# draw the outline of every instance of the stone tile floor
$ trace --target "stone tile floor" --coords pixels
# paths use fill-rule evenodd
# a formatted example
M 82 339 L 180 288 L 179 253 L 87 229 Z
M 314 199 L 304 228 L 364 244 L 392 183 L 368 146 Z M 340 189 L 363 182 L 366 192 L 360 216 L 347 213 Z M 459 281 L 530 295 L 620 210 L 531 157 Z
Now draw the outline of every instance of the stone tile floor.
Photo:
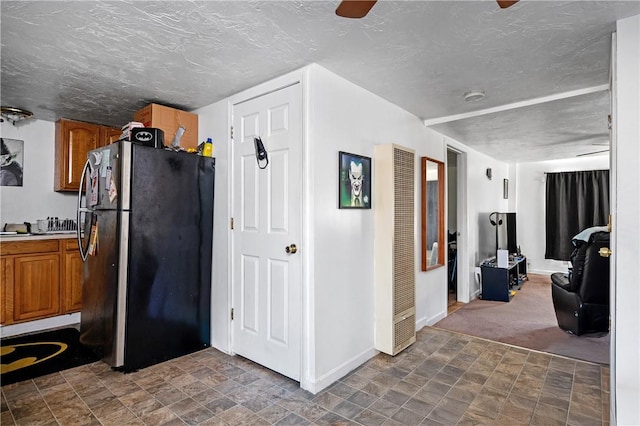
M 101 362 L 2 387 L 1 425 L 144 425 L 440 425 L 609 425 L 609 367 L 537 352 L 425 326 L 418 334 L 417 343 L 395 357 L 379 354 L 328 388 L 314 395 L 299 388 L 299 384 L 241 357 L 229 356 L 211 348 L 128 374 L 113 371 Z

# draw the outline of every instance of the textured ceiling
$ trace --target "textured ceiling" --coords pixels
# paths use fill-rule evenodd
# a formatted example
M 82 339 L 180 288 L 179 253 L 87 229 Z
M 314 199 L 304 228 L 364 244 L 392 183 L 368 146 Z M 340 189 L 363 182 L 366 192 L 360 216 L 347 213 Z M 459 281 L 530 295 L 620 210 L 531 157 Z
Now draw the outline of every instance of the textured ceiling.
M 590 150 L 595 140 L 607 140 L 608 93 L 603 91 L 445 123 L 446 117 L 608 84 L 611 37 L 617 19 L 640 13 L 640 2 L 544 1 L 524 0 L 503 11 L 492 1 L 379 1 L 367 17 L 358 21 L 339 18 L 333 13 L 339 1 L 280 1 L 250 2 L 189 1 L 47 2 L 1 1 L 1 104 L 30 109 L 37 118 L 53 121 L 61 117 L 119 126 L 131 120 L 133 112 L 152 101 L 189 110 L 205 106 L 249 87 L 313 62 L 321 65 L 426 120 L 439 121 L 433 128 L 496 158 L 512 161 L 569 157 Z M 465 103 L 462 95 L 470 89 L 483 89 L 487 95 L 484 101 Z M 519 148 L 507 154 L 506 145 Z

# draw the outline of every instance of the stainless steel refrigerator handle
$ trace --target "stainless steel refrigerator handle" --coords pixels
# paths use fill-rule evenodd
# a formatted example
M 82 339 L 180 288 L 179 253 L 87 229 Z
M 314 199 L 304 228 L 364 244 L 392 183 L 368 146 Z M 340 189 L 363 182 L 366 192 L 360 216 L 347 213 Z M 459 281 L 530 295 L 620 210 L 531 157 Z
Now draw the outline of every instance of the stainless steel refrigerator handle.
M 82 229 L 81 224 L 81 212 L 86 212 L 89 210 L 81 207 L 82 193 L 84 185 L 85 177 L 88 168 L 90 163 L 88 158 L 83 168 L 78 194 L 77 209 L 77 221 L 76 226 L 78 245 L 81 257 L 83 262 L 86 261 L 87 255 L 83 250 L 81 236 Z

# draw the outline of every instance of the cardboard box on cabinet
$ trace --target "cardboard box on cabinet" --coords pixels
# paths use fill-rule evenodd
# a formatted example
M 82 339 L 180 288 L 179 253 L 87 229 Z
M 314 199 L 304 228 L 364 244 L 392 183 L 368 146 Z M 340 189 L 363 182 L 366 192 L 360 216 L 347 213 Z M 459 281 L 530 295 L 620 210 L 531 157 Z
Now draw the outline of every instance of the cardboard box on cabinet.
M 180 141 L 180 146 L 185 149 L 190 148 L 197 148 L 198 142 L 198 115 L 185 111 L 157 104 L 150 104 L 145 107 L 135 112 L 132 120 L 143 123 L 145 127 L 159 128 L 164 131 L 164 145 L 170 146 L 179 127 L 183 126 L 185 130 Z

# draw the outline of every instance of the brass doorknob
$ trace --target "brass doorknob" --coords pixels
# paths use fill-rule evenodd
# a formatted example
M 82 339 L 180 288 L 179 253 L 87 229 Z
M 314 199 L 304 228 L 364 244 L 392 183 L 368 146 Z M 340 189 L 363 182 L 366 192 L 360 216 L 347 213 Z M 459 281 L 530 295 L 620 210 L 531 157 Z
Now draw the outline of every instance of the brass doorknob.
M 291 254 L 295 254 L 297 251 L 297 247 L 295 244 L 291 244 L 285 248 L 286 253 Z
M 612 252 L 608 247 L 603 247 L 599 249 L 599 254 L 602 258 L 603 257 L 607 258 L 611 256 Z

